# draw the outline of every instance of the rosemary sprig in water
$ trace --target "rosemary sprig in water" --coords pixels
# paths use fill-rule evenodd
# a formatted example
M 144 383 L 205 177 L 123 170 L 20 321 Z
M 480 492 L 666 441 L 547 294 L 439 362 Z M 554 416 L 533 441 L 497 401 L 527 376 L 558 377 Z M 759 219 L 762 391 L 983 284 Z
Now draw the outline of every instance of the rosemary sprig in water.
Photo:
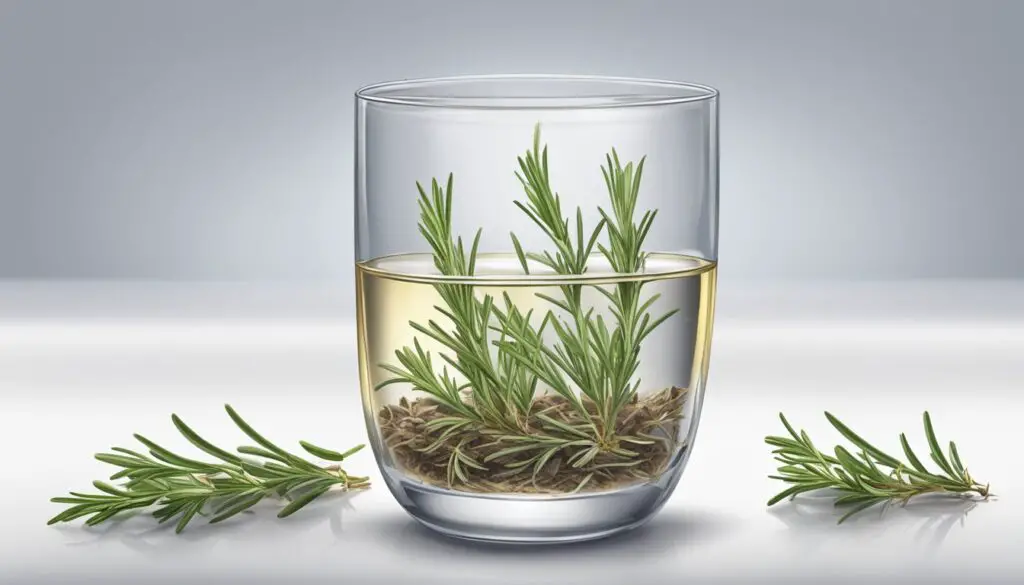
M 950 441 L 945 453 L 937 440 L 928 411 L 923 414 L 925 433 L 932 461 L 940 469 L 933 474 L 921 461 L 912 449 L 905 435 L 901 433 L 900 440 L 908 464 L 886 453 L 865 440 L 827 411 L 824 415 L 834 427 L 859 450 L 855 455 L 841 445 L 835 447 L 833 455 L 818 451 L 805 431 L 797 433 L 781 412 L 780 417 L 790 437 L 768 436 L 764 441 L 775 448 L 775 459 L 782 464 L 778 469 L 778 475 L 769 476 L 792 485 L 768 501 L 768 507 L 802 493 L 825 489 L 837 489 L 836 507 L 850 507 L 838 522 L 842 522 L 854 514 L 878 504 L 897 502 L 904 504 L 913 497 L 925 494 L 944 494 L 961 496 L 973 493 L 985 498 L 989 496 L 989 485 L 979 483 L 970 475 L 962 462 L 955 443 Z
M 653 318 L 648 311 L 661 295 L 655 294 L 641 304 L 640 295 L 644 282 L 630 281 L 617 284 L 612 292 L 601 286 L 593 287 L 607 298 L 615 322 L 610 326 L 601 315 L 594 316 L 594 307 L 587 309 L 582 300 L 583 285 L 561 284 L 562 300 L 542 294 L 537 295 L 569 318 L 563 321 L 553 310 L 545 315 L 560 342 L 552 348 L 539 347 L 554 364 L 572 380 L 586 398 L 594 404 L 599 415 L 598 441 L 604 449 L 615 444 L 616 423 L 621 409 L 636 396 L 640 381 L 630 383 L 639 367 L 640 345 L 644 338 L 678 310 Z M 598 206 L 601 218 L 585 244 L 582 211 L 577 206 L 575 217 L 576 229 L 575 246 L 569 230 L 569 219 L 562 216 L 560 200 L 550 185 L 547 147 L 541 148 L 539 126 L 535 130 L 532 151 L 518 159 L 521 172 L 515 173 L 527 195 L 527 202 L 515 202 L 548 237 L 556 247 L 556 254 L 524 253 L 516 235 L 510 234 L 524 272 L 529 274 L 528 260 L 533 260 L 563 275 L 571 276 L 584 274 L 594 245 L 606 257 L 615 273 L 634 274 L 642 271 L 647 256 L 642 247 L 658 210 L 646 210 L 639 222 L 634 221 L 645 157 L 623 166 L 614 147 L 606 157 L 607 167 L 601 167 L 612 212 Z M 498 347 L 527 366 L 535 361 L 537 338 L 519 335 L 521 329 L 513 327 L 504 331 L 512 341 L 497 342 Z M 557 390 L 563 383 L 538 369 L 538 374 L 545 383 Z M 599 242 L 598 238 L 607 226 L 608 245 Z
M 225 405 L 227 412 L 233 422 L 258 446 L 242 446 L 236 451 L 252 458 L 242 457 L 219 448 L 200 436 L 176 415 L 172 415 L 173 424 L 187 440 L 202 451 L 216 458 L 216 462 L 200 461 L 179 455 L 139 434 L 133 435 L 148 450 L 147 454 L 119 447 L 95 456 L 98 460 L 121 468 L 109 480 L 127 479 L 122 485 L 116 486 L 97 480 L 92 485 L 102 493 L 91 494 L 70 492 L 70 497 L 53 497 L 52 502 L 71 506 L 47 522 L 51 524 L 87 517 L 86 524 L 90 526 L 99 524 L 123 512 L 157 506 L 152 515 L 162 523 L 178 517 L 176 532 L 181 532 L 198 515 L 211 515 L 209 523 L 218 523 L 250 508 L 267 497 L 282 497 L 290 501 L 277 513 L 280 518 L 287 517 L 335 487 L 345 490 L 369 487 L 369 478 L 348 475 L 338 464 L 322 467 L 284 450 L 255 431 L 230 405 Z M 316 457 L 338 463 L 363 448 L 361 444 L 341 454 L 300 440 L 301 447 Z
M 642 282 L 624 282 L 611 289 L 594 286 L 609 302 L 611 324 L 584 301 L 582 283 L 559 284 L 559 295 L 534 294 L 552 307 L 534 318 L 534 311 L 521 312 L 506 293 L 500 298 L 478 293 L 471 284 L 448 282 L 433 285 L 443 304 L 433 307 L 443 319 L 408 323 L 413 330 L 443 346 L 434 356 L 418 340 L 394 352 L 398 362 L 379 365 L 393 376 L 376 385 L 376 390 L 392 384 L 407 384 L 427 397 L 384 407 L 379 414 L 385 440 L 406 468 L 438 484 L 480 491 L 526 491 L 565 492 L 651 478 L 667 462 L 675 446 L 686 389 L 671 386 L 639 401 L 637 374 L 641 341 L 677 311 L 658 316 L 649 313 L 659 295 L 641 300 Z M 634 220 L 644 160 L 623 165 L 613 148 L 603 168 L 611 212 L 599 207 L 601 218 L 593 229 L 585 230 L 581 208 L 563 216 L 560 195 L 551 187 L 547 146 L 541 146 L 539 124 L 534 129 L 532 148 L 519 158 L 516 173 L 527 199 L 514 202 L 552 242 L 554 251 L 525 252 L 516 234 L 509 234 L 524 273 L 530 274 L 530 261 L 565 276 L 582 275 L 595 248 L 606 257 L 615 273 L 640 274 L 647 256 L 641 248 L 655 216 L 653 209 Z M 429 192 L 419 184 L 420 232 L 431 248 L 436 269 L 444 276 L 474 276 L 480 231 L 468 248 L 452 230 L 452 174 L 444 184 L 433 179 Z M 607 245 L 598 240 L 607 226 Z

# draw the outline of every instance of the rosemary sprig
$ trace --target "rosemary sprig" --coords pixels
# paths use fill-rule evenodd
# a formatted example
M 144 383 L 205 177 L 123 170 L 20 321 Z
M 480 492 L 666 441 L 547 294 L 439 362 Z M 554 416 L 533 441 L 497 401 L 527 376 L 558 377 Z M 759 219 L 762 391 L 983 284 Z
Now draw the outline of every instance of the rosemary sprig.
M 913 497 L 929 493 L 962 496 L 974 493 L 986 499 L 990 493 L 988 484 L 982 485 L 971 476 L 962 462 L 955 442 L 949 441 L 948 452 L 944 453 L 936 437 L 928 411 L 923 416 L 925 433 L 932 461 L 940 468 L 934 474 L 921 461 L 912 449 L 905 434 L 900 434 L 901 447 L 908 463 L 890 455 L 863 439 L 833 415 L 825 412 L 826 419 L 858 450 L 855 454 L 838 444 L 830 455 L 816 449 L 805 431 L 797 432 L 780 412 L 780 418 L 790 437 L 768 436 L 764 442 L 774 447 L 775 459 L 782 464 L 778 469 L 778 475 L 768 476 L 792 485 L 767 501 L 769 507 L 787 498 L 792 499 L 799 494 L 824 489 L 834 489 L 839 493 L 834 505 L 850 509 L 838 520 L 839 524 L 858 512 L 879 504 L 897 502 L 905 504 Z
M 622 408 L 636 396 L 640 380 L 631 381 L 639 366 L 640 343 L 658 326 L 678 311 L 676 309 L 653 319 L 648 311 L 659 298 L 656 294 L 641 303 L 640 298 L 643 281 L 617 283 L 612 293 L 600 286 L 593 287 L 610 301 L 609 308 L 617 323 L 610 328 L 604 318 L 583 306 L 581 284 L 560 285 L 562 300 L 543 295 L 539 296 L 570 317 L 568 322 L 558 318 L 552 310 L 546 316 L 561 343 L 545 353 L 549 360 L 558 366 L 597 408 L 602 429 L 598 434 L 603 445 L 614 445 L 615 423 Z M 540 148 L 540 128 L 538 124 L 534 129 L 533 149 L 518 159 L 520 170 L 516 174 L 527 196 L 527 202 L 515 201 L 516 205 L 534 221 L 556 246 L 556 254 L 524 253 L 518 239 L 510 234 L 521 264 L 527 272 L 528 258 L 540 263 L 560 274 L 571 276 L 584 274 L 594 246 L 605 256 L 616 274 L 635 274 L 642 270 L 647 256 L 642 247 L 658 210 L 646 210 L 638 223 L 635 219 L 640 185 L 646 156 L 623 166 L 614 147 L 606 157 L 607 167 L 601 166 L 612 213 L 599 206 L 600 220 L 585 242 L 581 208 L 577 207 L 575 215 L 575 239 L 569 229 L 569 219 L 562 216 L 560 197 L 551 187 L 547 146 Z M 532 360 L 534 338 L 524 337 L 520 329 L 512 328 L 510 332 L 520 346 L 512 343 L 498 344 L 529 364 Z M 562 381 L 541 374 L 542 379 L 561 393 Z M 608 234 L 608 245 L 598 241 L 604 227 Z
M 655 318 L 647 312 L 659 297 L 640 300 L 641 282 L 619 283 L 612 292 L 596 287 L 607 299 L 616 324 L 607 323 L 583 297 L 584 283 L 566 282 L 559 285 L 560 295 L 535 294 L 553 307 L 534 318 L 534 311 L 521 312 L 506 293 L 500 298 L 475 293 L 472 283 L 440 282 L 433 285 L 442 303 L 433 308 L 444 318 L 408 323 L 415 332 L 440 344 L 442 350 L 433 355 L 416 339 L 394 353 L 398 362 L 379 365 L 393 376 L 377 384 L 376 389 L 399 383 L 430 396 L 410 403 L 404 399 L 380 411 L 382 432 L 394 455 L 419 475 L 434 478 L 443 474 L 442 484 L 492 491 L 539 489 L 538 477 L 545 476 L 547 487 L 559 491 L 574 489 L 612 484 L 617 477 L 648 478 L 668 458 L 686 390 L 669 387 L 643 401 L 637 401 L 640 342 L 675 311 Z M 595 248 L 605 255 L 616 272 L 632 275 L 642 270 L 646 255 L 641 249 L 656 212 L 646 211 L 638 222 L 634 220 L 643 162 L 622 165 L 614 148 L 602 170 L 607 184 L 611 212 L 597 207 L 602 217 L 592 230 L 585 230 L 581 208 L 575 208 L 575 222 L 563 215 L 561 199 L 551 187 L 547 146 L 541 147 L 539 123 L 534 130 L 532 149 L 518 159 L 519 169 L 515 174 L 525 190 L 526 200 L 514 202 L 547 236 L 555 250 L 526 253 L 514 232 L 510 238 L 524 272 L 529 275 L 531 260 L 566 276 L 584 275 Z M 431 248 L 435 267 L 443 276 L 473 276 L 480 233 L 479 229 L 469 250 L 452 230 L 452 174 L 444 184 L 432 179 L 429 191 L 419 184 L 420 232 Z M 541 390 L 550 390 L 558 399 L 537 396 Z M 608 244 L 598 241 L 607 225 Z
M 507 343 L 498 343 L 498 347 L 528 367 L 540 366 L 534 357 L 535 349 L 541 350 L 545 367 L 536 371 L 545 383 L 573 404 L 585 416 L 587 407 L 577 398 L 575 390 L 560 376 L 563 372 L 583 395 L 596 404 L 603 415 L 606 411 L 603 407 L 604 398 L 608 393 L 608 375 L 589 340 L 591 329 L 589 325 L 594 310 L 585 308 L 582 301 L 583 286 L 576 284 L 561 284 L 559 288 L 563 299 L 556 299 L 541 293 L 537 295 L 570 316 L 569 322 L 560 319 L 550 310 L 545 316 L 544 325 L 550 324 L 561 344 L 549 348 L 540 342 L 540 335 L 518 327 L 507 328 L 511 338 Z M 604 218 L 586 238 L 580 206 L 575 211 L 575 238 L 570 228 L 570 219 L 563 216 L 560 197 L 551 187 L 547 146 L 540 147 L 540 128 L 538 124 L 534 130 L 532 149 L 518 159 L 520 170 L 515 173 L 523 188 L 528 200 L 514 202 L 545 234 L 556 248 L 556 253 L 524 253 L 515 234 L 510 234 L 521 265 L 528 275 L 529 258 L 563 275 L 576 276 L 586 273 L 588 260 L 605 224 Z M 602 434 L 595 428 L 594 436 Z M 549 364 L 557 365 L 556 371 Z
M 438 371 L 432 357 L 415 339 L 412 348 L 405 347 L 395 352 L 399 365 L 382 364 L 382 368 L 395 376 L 377 385 L 376 390 L 395 383 L 410 383 L 415 389 L 429 394 L 453 411 L 453 417 L 438 424 L 463 426 L 477 424 L 511 432 L 519 432 L 524 415 L 530 408 L 536 387 L 536 377 L 530 375 L 520 364 L 492 356 L 488 334 L 490 319 L 498 312 L 490 295 L 477 298 L 472 285 L 461 283 L 439 283 L 434 286 L 445 306 L 434 306 L 436 311 L 450 321 L 452 328 L 448 330 L 434 319 L 425 323 L 410 322 L 410 326 L 419 333 L 438 342 L 451 351 L 440 356 L 443 361 Z M 450 173 L 443 189 L 436 179 L 432 181 L 430 196 L 418 182 L 420 214 L 419 230 L 432 249 L 435 266 L 444 276 L 473 276 L 475 268 L 478 243 L 482 232 L 478 230 L 468 254 L 461 238 L 452 234 L 452 199 L 453 177 Z M 460 384 L 449 373 L 448 366 L 461 375 L 466 381 Z M 472 387 L 473 399 L 470 403 L 463 398 L 463 390 Z
M 176 415 L 172 415 L 173 425 L 191 444 L 218 460 L 214 462 L 201 461 L 180 455 L 139 434 L 134 435 L 149 454 L 114 446 L 110 452 L 95 454 L 97 460 L 120 468 L 109 480 L 127 480 L 117 486 L 100 480 L 92 483 L 99 493 L 70 492 L 70 496 L 52 498 L 52 502 L 71 506 L 48 521 L 50 525 L 87 517 L 86 524 L 93 527 L 123 512 L 157 506 L 152 515 L 162 523 L 177 517 L 176 532 L 180 533 L 198 515 L 210 515 L 210 523 L 218 523 L 250 508 L 267 497 L 282 497 L 290 501 L 278 513 L 279 518 L 287 517 L 335 487 L 349 490 L 369 487 L 369 478 L 348 475 L 338 464 L 361 449 L 361 444 L 341 454 L 300 440 L 300 445 L 312 455 L 336 463 L 326 467 L 318 466 L 279 447 L 254 430 L 229 404 L 224 407 L 232 421 L 258 446 L 242 446 L 237 450 L 243 457 L 221 449 L 200 436 Z
M 639 354 L 642 341 L 662 323 L 677 313 L 678 308 L 653 318 L 649 311 L 661 294 L 652 295 L 641 303 L 641 290 L 645 283 L 641 281 L 628 281 L 616 284 L 614 291 L 610 293 L 601 286 L 597 289 L 610 300 L 612 313 L 619 324 L 610 333 L 601 317 L 590 324 L 593 331 L 592 335 L 598 342 L 595 346 L 599 359 L 608 365 L 610 391 L 605 407 L 606 421 L 614 421 L 623 407 L 636 395 L 640 380 L 631 385 L 631 380 L 639 367 Z M 612 149 L 611 155 L 607 157 L 607 168 L 602 167 L 612 209 L 611 215 L 600 207 L 599 211 L 608 227 L 609 245 L 598 244 L 598 248 L 617 273 L 632 274 L 642 271 L 647 257 L 643 246 L 658 210 L 646 210 L 637 224 L 635 218 L 640 182 L 646 157 L 641 158 L 635 169 L 632 161 L 623 167 L 616 151 Z M 606 425 L 609 432 L 613 429 Z
M 535 471 L 544 465 L 553 453 L 580 440 L 575 431 L 552 425 L 530 427 L 530 421 L 538 380 L 532 368 L 545 360 L 539 357 L 525 361 L 512 359 L 506 351 L 492 356 L 490 334 L 494 329 L 504 338 L 514 335 L 513 329 L 539 336 L 530 323 L 530 315 L 521 315 L 505 296 L 506 313 L 499 309 L 490 295 L 477 296 L 471 284 L 446 282 L 433 285 L 444 305 L 434 309 L 450 322 L 450 329 L 433 319 L 426 323 L 410 322 L 410 326 L 418 333 L 437 342 L 447 349 L 438 360 L 414 338 L 412 347 L 403 347 L 395 352 L 397 364 L 384 363 L 380 367 L 394 375 L 375 386 L 378 390 L 391 384 L 404 383 L 428 395 L 444 408 L 444 415 L 430 420 L 423 431 L 440 433 L 421 448 L 428 453 L 444 447 L 449 486 L 458 480 L 466 484 L 470 469 L 485 469 L 484 462 L 474 457 L 465 445 L 466 437 L 488 432 L 490 441 L 501 446 L 514 445 L 522 451 L 536 450 Z M 472 276 L 475 268 L 479 230 L 468 253 L 460 236 L 453 235 L 451 226 L 453 178 L 450 174 L 444 188 L 435 178 L 429 193 L 419 184 L 420 232 L 431 247 L 436 268 L 445 276 Z M 563 383 L 560 387 L 565 396 L 573 395 L 568 385 Z M 462 383 L 453 375 L 453 371 L 462 377 Z M 492 325 L 492 316 L 501 326 Z M 555 368 L 548 366 L 545 371 L 551 373 Z

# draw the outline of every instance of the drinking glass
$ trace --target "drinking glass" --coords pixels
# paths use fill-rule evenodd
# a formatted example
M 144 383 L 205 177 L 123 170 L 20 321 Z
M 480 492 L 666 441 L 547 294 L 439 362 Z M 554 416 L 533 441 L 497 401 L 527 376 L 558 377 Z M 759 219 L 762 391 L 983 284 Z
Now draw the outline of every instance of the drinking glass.
M 704 85 L 659 80 L 559 75 L 492 75 L 397 81 L 366 86 L 356 92 L 355 228 L 358 348 L 362 399 L 369 440 L 387 487 L 410 515 L 432 529 L 455 537 L 504 542 L 559 542 L 598 538 L 642 525 L 660 509 L 675 488 L 694 445 L 708 373 L 715 300 L 718 233 L 718 91 Z

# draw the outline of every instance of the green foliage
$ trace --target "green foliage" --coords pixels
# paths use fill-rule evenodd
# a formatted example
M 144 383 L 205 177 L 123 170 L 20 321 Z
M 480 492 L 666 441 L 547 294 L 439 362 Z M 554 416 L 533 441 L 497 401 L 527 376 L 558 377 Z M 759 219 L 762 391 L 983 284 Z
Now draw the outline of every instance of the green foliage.
M 433 319 L 426 324 L 411 322 L 410 326 L 419 333 L 440 343 L 452 351 L 440 355 L 442 363 L 435 364 L 433 357 L 415 340 L 413 348 L 405 347 L 395 353 L 400 365 L 382 364 L 383 368 L 396 376 L 378 385 L 377 389 L 395 383 L 409 383 L 417 390 L 426 392 L 450 408 L 464 421 L 510 430 L 518 429 L 518 415 L 527 411 L 536 387 L 536 378 L 528 375 L 518 362 L 492 357 L 489 333 L 491 319 L 499 314 L 491 296 L 476 297 L 472 285 L 461 283 L 440 283 L 434 286 L 445 305 L 434 308 L 454 325 L 450 331 Z M 480 233 L 478 231 L 468 255 L 460 237 L 453 238 L 451 227 L 453 177 L 449 175 L 446 187 L 442 188 L 434 179 L 429 196 L 419 184 L 421 218 L 419 229 L 432 248 L 435 265 L 441 274 L 447 276 L 473 276 Z M 470 404 L 463 399 L 462 390 L 473 388 L 473 400 Z M 460 384 L 449 373 L 449 366 L 466 380 Z
M 121 468 L 109 480 L 126 480 L 117 487 L 101 480 L 92 483 L 99 493 L 70 492 L 70 496 L 53 498 L 51 502 L 68 505 L 67 509 L 49 520 L 48 525 L 86 517 L 88 526 L 100 524 L 123 512 L 158 506 L 152 514 L 161 524 L 177 517 L 176 532 L 180 533 L 198 515 L 210 515 L 209 523 L 219 523 L 248 509 L 269 497 L 282 497 L 290 502 L 277 513 L 280 518 L 287 517 L 335 487 L 347 490 L 369 487 L 368 478 L 348 475 L 339 465 L 320 467 L 279 447 L 254 430 L 230 405 L 225 405 L 229 418 L 258 446 L 242 446 L 236 450 L 241 456 L 219 448 L 200 436 L 176 415 L 172 415 L 172 422 L 180 433 L 198 449 L 215 458 L 214 462 L 201 461 L 177 454 L 141 435 L 134 435 L 148 453 L 117 447 L 95 456 L 99 461 Z M 301 441 L 301 446 L 309 453 L 319 458 L 340 463 L 364 447 L 360 445 L 341 453 Z
M 989 487 L 974 480 L 962 463 L 955 443 L 949 442 L 948 455 L 944 453 L 937 439 L 928 412 L 923 413 L 924 427 L 932 461 L 941 469 L 933 473 L 922 463 L 909 444 L 905 434 L 900 435 L 901 446 L 909 464 L 890 455 L 868 442 L 827 411 L 825 417 L 858 450 L 854 454 L 841 445 L 835 447 L 832 454 L 818 451 L 805 431 L 797 433 L 781 413 L 781 421 L 789 433 L 789 437 L 769 436 L 764 441 L 775 448 L 775 459 L 782 464 L 771 478 L 791 485 L 769 500 L 768 507 L 803 493 L 829 488 L 837 491 L 836 506 L 849 509 L 840 519 L 839 524 L 856 513 L 878 504 L 897 502 L 905 503 L 915 496 L 927 494 L 963 495 L 973 493 L 988 498 Z
M 614 149 L 607 157 L 607 168 L 603 167 L 611 212 L 598 208 L 602 218 L 592 230 L 585 229 L 582 210 L 577 206 L 572 220 L 563 214 L 561 197 L 551 187 L 547 145 L 541 148 L 539 124 L 534 131 L 532 149 L 518 158 L 519 170 L 515 173 L 527 197 L 514 203 L 549 239 L 554 251 L 526 252 L 516 234 L 509 234 L 523 271 L 529 275 L 532 261 L 567 277 L 558 287 L 559 297 L 536 293 L 552 307 L 542 315 L 520 311 L 506 293 L 501 299 L 475 294 L 473 285 L 463 282 L 441 282 L 434 285 L 444 305 L 434 308 L 452 324 L 447 329 L 436 320 L 409 323 L 416 332 L 437 342 L 446 349 L 435 358 L 418 341 L 395 352 L 397 362 L 380 366 L 393 375 L 376 388 L 403 382 L 428 395 L 445 407 L 447 415 L 431 422 L 447 430 L 431 447 L 447 446 L 449 483 L 465 479 L 464 468 L 481 464 L 468 458 L 462 442 L 468 434 L 481 432 L 519 452 L 535 450 L 535 473 L 560 450 L 585 446 L 573 463 L 584 464 L 602 454 L 628 459 L 637 453 L 619 447 L 616 426 L 622 407 L 635 400 L 641 380 L 636 379 L 641 342 L 676 311 L 653 317 L 648 311 L 657 300 L 657 295 L 641 301 L 642 281 L 624 282 L 609 288 L 572 281 L 586 274 L 594 249 L 603 254 L 616 272 L 631 275 L 642 271 L 646 256 L 641 249 L 657 212 L 647 210 L 636 223 L 636 208 L 644 161 L 622 165 Z M 449 175 L 445 188 L 433 179 L 429 195 L 419 183 L 420 232 L 432 249 L 435 266 L 443 276 L 473 276 L 480 233 L 478 229 L 469 253 L 451 229 L 453 177 Z M 566 401 L 576 413 L 560 421 L 534 412 L 533 404 L 540 389 L 548 389 Z M 584 286 L 596 288 L 607 300 L 615 323 L 610 323 L 583 302 Z M 605 230 L 608 242 L 599 241 Z
M 602 316 L 593 316 L 594 309 L 584 307 L 582 301 L 583 284 L 560 285 L 562 300 L 540 295 L 569 319 L 562 320 L 553 310 L 546 315 L 559 341 L 546 355 L 599 410 L 601 422 L 600 439 L 607 443 L 612 442 L 618 413 L 635 396 L 640 381 L 631 382 L 639 366 L 639 353 L 642 340 L 676 311 L 652 319 L 647 310 L 657 301 L 657 294 L 640 303 L 642 280 L 618 283 L 612 292 L 601 286 L 593 287 L 607 298 L 616 323 L 610 328 Z M 584 243 L 582 211 L 577 206 L 575 241 L 570 232 L 568 219 L 562 217 L 560 197 L 550 187 L 547 147 L 541 149 L 539 125 L 534 132 L 533 150 L 518 159 L 520 170 L 517 175 L 527 195 L 527 202 L 515 202 L 544 232 L 556 247 L 556 254 L 523 254 L 520 245 L 515 246 L 523 266 L 530 258 L 565 276 L 583 275 L 595 244 L 617 274 L 634 274 L 642 271 L 646 256 L 642 248 L 657 211 L 646 211 L 638 224 L 634 220 L 645 157 L 634 167 L 632 161 L 623 167 L 614 148 L 606 158 L 607 167 L 602 167 L 612 213 L 598 206 L 602 218 Z M 498 345 L 525 362 L 529 362 L 533 340 L 516 348 L 515 328 L 512 342 Z M 573 392 L 558 380 L 548 377 L 543 380 L 561 394 Z M 597 241 L 603 228 L 608 228 L 608 245 Z

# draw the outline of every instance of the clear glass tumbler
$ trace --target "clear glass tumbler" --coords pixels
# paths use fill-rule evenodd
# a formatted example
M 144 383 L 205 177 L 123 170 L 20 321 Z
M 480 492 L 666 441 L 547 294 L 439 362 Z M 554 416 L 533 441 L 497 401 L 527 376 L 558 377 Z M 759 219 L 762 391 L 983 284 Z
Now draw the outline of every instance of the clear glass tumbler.
M 674 489 L 693 446 L 708 370 L 716 287 L 718 204 L 717 91 L 705 86 L 667 81 L 579 76 L 501 75 L 399 81 L 363 87 L 356 93 L 356 268 L 359 360 L 363 402 L 370 442 L 388 488 L 413 518 L 442 533 L 463 538 L 510 542 L 555 542 L 598 538 L 641 525 L 658 511 Z

